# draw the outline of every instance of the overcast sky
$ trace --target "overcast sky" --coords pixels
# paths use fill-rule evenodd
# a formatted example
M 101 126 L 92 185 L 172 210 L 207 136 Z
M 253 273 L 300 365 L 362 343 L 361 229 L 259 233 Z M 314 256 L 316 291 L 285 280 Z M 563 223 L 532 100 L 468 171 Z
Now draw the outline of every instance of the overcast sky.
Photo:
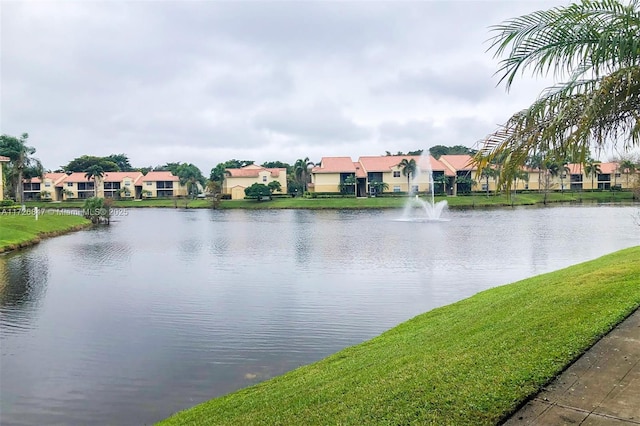
M 550 81 L 525 76 L 507 93 L 495 74 L 499 61 L 486 51 L 491 26 L 516 16 L 568 2 L 552 1 L 286 2 L 153 1 L 77 1 L 1 2 L 0 132 L 17 136 L 26 131 L 46 169 L 55 169 L 84 154 L 101 156 L 125 152 L 135 167 L 153 166 L 175 161 L 195 163 L 206 176 L 217 163 L 230 159 L 291 162 L 306 157 L 318 162 L 322 156 L 360 156 L 428 148 L 436 144 L 472 146 L 515 112 L 531 103 Z

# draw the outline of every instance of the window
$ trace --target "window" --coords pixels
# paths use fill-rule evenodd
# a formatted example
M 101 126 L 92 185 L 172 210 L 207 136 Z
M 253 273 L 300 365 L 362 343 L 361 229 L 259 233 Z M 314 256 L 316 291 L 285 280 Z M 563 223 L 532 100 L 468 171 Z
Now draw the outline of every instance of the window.
M 125 184 L 125 186 L 130 186 L 130 182 L 128 181 L 126 181 Z
M 394 171 L 393 173 L 393 177 L 396 178 L 400 177 L 400 173 L 402 172 L 398 171 Z M 400 191 L 396 191 L 394 192 L 398 192 Z
M 45 185 L 45 187 L 50 187 L 51 185 L 51 183 L 50 182 L 46 182 Z
M 71 182 L 67 182 L 67 187 L 73 187 L 73 183 Z
M 263 182 L 267 182 L 267 176 L 262 176 L 262 180 Z
M 147 187 L 148 186 L 152 186 L 152 182 L 146 182 Z
M 621 174 L 619 173 L 615 173 L 615 177 L 617 178 L 621 177 Z
M 393 192 L 399 192 L 401 191 L 400 186 L 394 186 L 393 188 Z

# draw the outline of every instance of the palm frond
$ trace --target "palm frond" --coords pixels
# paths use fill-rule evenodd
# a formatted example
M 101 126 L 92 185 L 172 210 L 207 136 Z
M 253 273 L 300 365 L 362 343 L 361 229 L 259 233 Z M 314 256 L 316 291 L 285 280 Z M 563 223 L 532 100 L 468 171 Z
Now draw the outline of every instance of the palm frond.
M 500 83 L 505 83 L 508 90 L 512 84 L 517 74 L 530 68 L 533 74 L 546 75 L 552 70 L 556 76 L 562 73 L 575 74 L 575 70 L 580 70 L 581 74 L 592 73 L 595 77 L 618 68 L 637 64 L 640 57 L 640 41 L 637 36 L 640 25 L 640 14 L 638 10 L 638 0 L 634 0 L 627 4 L 622 4 L 615 0 L 585 1 L 545 11 L 539 11 L 506 21 L 490 28 L 495 34 L 490 40 L 489 50 L 495 50 L 495 56 L 499 57 L 508 52 L 507 58 L 501 61 L 497 74 L 501 74 Z

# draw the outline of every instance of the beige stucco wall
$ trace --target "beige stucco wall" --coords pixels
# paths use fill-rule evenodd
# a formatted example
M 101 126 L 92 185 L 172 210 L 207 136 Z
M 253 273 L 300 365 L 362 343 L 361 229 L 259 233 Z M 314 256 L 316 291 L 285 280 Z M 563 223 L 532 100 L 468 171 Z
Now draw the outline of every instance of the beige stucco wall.
M 385 192 L 394 192 L 394 188 L 399 186 L 401 192 L 408 192 L 411 190 L 410 186 L 418 185 L 418 192 L 425 192 L 430 191 L 430 177 L 426 172 L 418 171 L 418 177 L 414 181 L 413 176 L 409 185 L 407 183 L 407 176 L 403 175 L 401 167 L 395 166 L 391 171 L 383 173 L 383 182 L 385 182 L 389 185 L 389 189 Z M 400 173 L 398 177 L 394 177 L 394 172 Z
M 148 181 L 146 182 L 142 182 L 141 189 L 143 198 L 157 198 L 158 194 L 157 181 Z M 173 186 L 172 188 L 174 197 L 183 197 L 187 195 L 187 189 L 185 185 L 181 185 L 179 181 L 173 181 Z M 131 186 L 128 187 L 132 189 L 132 194 L 135 195 L 135 187 Z M 146 191 L 150 191 L 151 195 L 146 194 Z M 121 183 L 121 187 L 125 184 Z
M 230 194 L 233 199 L 244 199 L 245 196 L 244 189 L 256 183 L 267 185 L 273 181 L 280 182 L 281 190 L 275 194 L 285 194 L 287 191 L 287 185 L 286 174 L 282 170 L 277 177 L 273 177 L 270 171 L 265 170 L 261 170 L 256 177 L 232 177 L 228 176 L 224 178 L 222 190 L 223 194 Z
M 313 190 L 315 192 L 339 192 L 340 173 L 317 173 L 312 175 L 312 182 L 314 183 Z

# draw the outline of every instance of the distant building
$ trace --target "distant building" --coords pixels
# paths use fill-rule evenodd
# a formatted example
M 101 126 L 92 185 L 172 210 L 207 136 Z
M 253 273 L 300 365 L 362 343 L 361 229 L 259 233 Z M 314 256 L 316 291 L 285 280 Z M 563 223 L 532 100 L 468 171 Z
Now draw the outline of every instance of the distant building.
M 103 178 L 93 179 L 87 179 L 85 172 L 64 173 L 45 173 L 43 178 L 24 179 L 24 200 L 44 199 L 54 201 L 86 199 L 95 196 L 102 198 L 126 198 L 137 199 L 148 198 L 181 197 L 187 196 L 187 186 L 181 184 L 178 177 L 173 175 L 170 171 L 152 171 L 145 175 L 140 172 L 105 172 Z
M 232 199 L 242 199 L 246 196 L 244 190 L 255 183 L 267 185 L 271 182 L 275 181 L 279 182 L 281 188 L 278 193 L 287 194 L 287 172 L 285 168 L 267 168 L 256 165 L 249 165 L 241 168 L 230 168 L 225 170 L 225 176 L 222 187 L 222 193 L 230 195 Z

